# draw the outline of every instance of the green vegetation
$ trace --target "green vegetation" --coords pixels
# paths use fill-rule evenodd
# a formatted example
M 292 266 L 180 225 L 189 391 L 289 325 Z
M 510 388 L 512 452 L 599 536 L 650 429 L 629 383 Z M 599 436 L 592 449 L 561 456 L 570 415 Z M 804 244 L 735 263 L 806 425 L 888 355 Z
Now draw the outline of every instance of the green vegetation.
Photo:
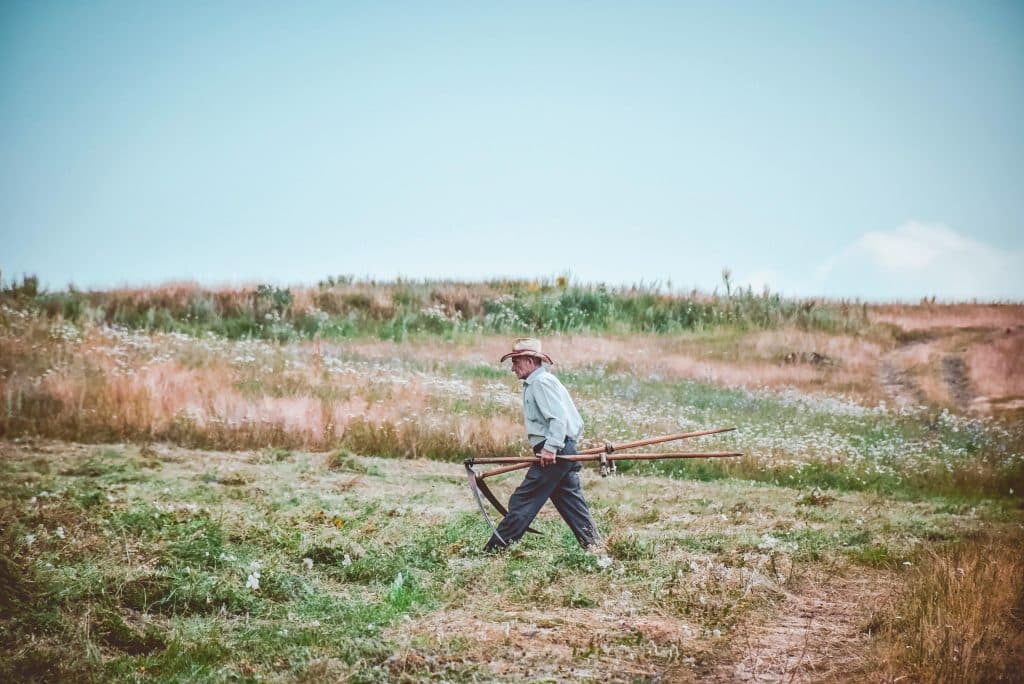
M 726 288 L 726 294 L 666 294 L 656 286 L 615 287 L 571 284 L 565 278 L 537 281 L 495 281 L 479 284 L 439 281 L 355 281 L 352 277 L 327 278 L 314 289 L 285 289 L 263 284 L 252 290 L 206 290 L 192 286 L 170 286 L 157 290 L 124 290 L 101 292 L 63 291 L 47 292 L 40 289 L 36 278 L 27 276 L 0 289 L 0 304 L 31 310 L 78 325 L 87 321 L 148 331 L 179 332 L 200 336 L 209 332 L 231 339 L 252 338 L 285 341 L 316 337 L 324 339 L 370 336 L 400 341 L 413 336 L 454 336 L 479 333 L 638 332 L 667 333 L 725 328 L 766 329 L 791 324 L 808 330 L 851 331 L 867 327 L 867 307 L 860 303 L 789 299 L 769 292 Z
M 522 652 L 518 635 L 536 644 L 538 630 L 573 648 L 542 666 L 550 674 L 626 662 L 650 674 L 673 666 L 700 673 L 727 653 L 713 646 L 722 635 L 734 633 L 822 568 L 898 572 L 919 561 L 919 547 L 941 530 L 943 539 L 971 535 L 995 509 L 977 505 L 970 510 L 937 500 L 930 513 L 911 503 L 873 509 L 869 495 L 835 493 L 828 498 L 800 489 L 739 482 L 690 483 L 679 493 L 670 479 L 651 477 L 588 479 L 586 488 L 607 539 L 595 553 L 583 552 L 561 522 L 548 514 L 536 523 L 544 536 L 529 535 L 508 553 L 494 558 L 478 550 L 490 531 L 474 509 L 463 484 L 445 464 L 421 462 L 411 470 L 405 462 L 338 452 L 327 456 L 302 453 L 205 454 L 158 448 L 53 449 L 42 459 L 31 445 L 7 445 L 0 474 L 10 487 L 0 500 L 2 519 L 0 582 L 2 653 L 0 675 L 6 680 L 128 681 L 144 676 L 163 681 L 328 677 L 367 681 L 491 678 L 494 662 L 516 663 Z M 653 627 L 636 615 L 657 615 L 676 627 Z M 83 507 L 81 492 L 102 493 Z
M 320 681 L 733 679 L 766 663 L 784 663 L 786 677 L 983 681 L 1019 672 L 1024 424 L 1013 414 L 985 419 L 935 404 L 893 406 L 816 387 L 851 387 L 878 370 L 878 356 L 856 367 L 858 355 L 911 333 L 864 326 L 863 307 L 789 302 L 745 292 L 686 297 L 556 283 L 367 283 L 330 279 L 314 290 L 208 292 L 193 288 L 97 293 L 45 293 L 31 277 L 0 293 L 0 674 L 3 681 Z M 559 375 L 571 389 L 588 426 L 584 447 L 691 429 L 736 426 L 736 431 L 651 450 L 742 451 L 740 459 L 621 462 L 619 476 L 602 479 L 585 469 L 585 490 L 606 540 L 588 553 L 548 509 L 527 537 L 498 558 L 478 550 L 491 531 L 476 512 L 459 459 L 523 453 L 518 385 L 493 359 L 511 332 L 607 332 L 560 338 Z M 673 370 L 660 356 L 679 349 L 684 360 L 742 366 L 751 349 L 781 382 L 730 387 Z M 854 351 L 818 365 L 785 359 L 794 338 Z M 490 481 L 502 499 L 520 477 L 511 473 Z M 821 650 L 812 634 L 807 614 L 830 630 Z M 595 358 L 573 344 L 619 350 Z M 800 390 L 788 385 L 790 376 L 810 378 Z

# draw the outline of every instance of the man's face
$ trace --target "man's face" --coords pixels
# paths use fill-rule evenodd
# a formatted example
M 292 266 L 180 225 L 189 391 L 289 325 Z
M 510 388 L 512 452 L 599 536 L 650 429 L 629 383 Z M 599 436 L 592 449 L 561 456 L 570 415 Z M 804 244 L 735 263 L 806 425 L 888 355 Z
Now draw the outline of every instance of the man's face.
M 518 379 L 524 380 L 536 369 L 538 362 L 534 357 L 526 356 L 521 356 L 512 358 L 512 370 Z

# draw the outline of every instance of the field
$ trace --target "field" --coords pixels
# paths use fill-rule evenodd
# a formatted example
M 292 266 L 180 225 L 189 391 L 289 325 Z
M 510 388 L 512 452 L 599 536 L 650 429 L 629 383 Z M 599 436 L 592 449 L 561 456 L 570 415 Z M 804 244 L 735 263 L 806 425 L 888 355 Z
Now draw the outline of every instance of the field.
M 900 305 L 794 301 L 748 292 L 678 296 L 572 287 L 567 283 L 381 284 L 332 279 L 308 290 L 205 291 L 193 286 L 104 293 L 44 293 L 28 280 L 0 296 L 0 546 L 0 677 L 7 681 L 423 681 L 821 681 L 1021 681 L 1024 641 L 1024 307 L 1010 304 Z M 496 360 L 516 335 L 538 330 L 588 424 L 584 446 L 702 428 L 736 426 L 737 431 L 681 444 L 688 449 L 743 451 L 736 460 L 629 463 L 608 479 L 587 468 L 582 484 L 605 538 L 599 549 L 583 553 L 555 512 L 544 509 L 533 535 L 498 557 L 480 552 L 489 532 L 465 484 L 463 457 L 524 453 L 517 382 Z M 519 479 L 500 477 L 494 489 L 506 497 Z

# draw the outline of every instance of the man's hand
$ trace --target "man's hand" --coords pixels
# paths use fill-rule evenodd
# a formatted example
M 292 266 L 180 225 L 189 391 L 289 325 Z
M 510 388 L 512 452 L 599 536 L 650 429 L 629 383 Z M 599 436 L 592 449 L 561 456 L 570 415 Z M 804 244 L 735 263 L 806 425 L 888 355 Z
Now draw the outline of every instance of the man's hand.
M 541 461 L 541 466 L 544 467 L 554 464 L 556 459 L 556 453 L 546 448 L 544 448 L 539 454 Z

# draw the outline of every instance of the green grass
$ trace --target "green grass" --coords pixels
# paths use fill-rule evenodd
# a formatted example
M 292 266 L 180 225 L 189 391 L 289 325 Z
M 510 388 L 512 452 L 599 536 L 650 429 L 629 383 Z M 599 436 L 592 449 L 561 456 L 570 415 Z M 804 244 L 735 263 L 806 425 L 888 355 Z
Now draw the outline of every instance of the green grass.
M 84 321 L 102 322 L 140 330 L 184 333 L 200 336 L 210 333 L 232 339 L 257 338 L 279 341 L 314 338 L 331 339 L 371 336 L 400 342 L 416 337 L 439 337 L 449 339 L 481 332 L 515 333 L 592 332 L 633 333 L 639 332 L 674 333 L 724 328 L 761 329 L 790 325 L 819 330 L 856 330 L 867 326 L 866 309 L 858 303 L 789 299 L 773 294 L 729 289 L 725 295 L 665 294 L 654 288 L 623 288 L 544 281 L 497 281 L 483 284 L 436 281 L 356 282 L 350 278 L 323 282 L 316 288 L 296 292 L 262 284 L 251 290 L 211 291 L 188 287 L 154 291 L 83 292 L 75 290 L 48 292 L 39 289 L 37 280 L 29 276 L 0 288 L 0 302 L 15 307 L 37 311 L 48 317 L 81 325 Z
M 117 373 L 103 371 L 98 344 L 69 371 L 78 406 L 70 408 L 29 383 L 4 397 L 6 438 L 0 447 L 0 679 L 94 681 L 485 680 L 507 671 L 509 679 L 585 678 L 580 672 L 621 673 L 623 681 L 671 674 L 705 678 L 760 624 L 822 577 L 901 577 L 927 556 L 923 550 L 957 544 L 985 529 L 1014 529 L 1021 522 L 1024 434 L 1019 423 L 975 420 L 933 409 L 902 413 L 789 392 L 747 391 L 645 375 L 612 363 L 560 370 L 585 416 L 588 438 L 621 441 L 703 427 L 736 426 L 736 432 L 669 445 L 668 449 L 743 450 L 742 459 L 619 463 L 620 475 L 602 480 L 585 471 L 585 490 L 606 541 L 594 554 L 582 551 L 561 521 L 549 515 L 534 521 L 542 536 L 530 535 L 498 558 L 480 551 L 490 532 L 468 499 L 459 458 L 522 452 L 506 429 L 518 425 L 517 388 L 505 369 L 468 362 L 358 356 L 336 344 L 273 345 L 196 337 L 173 347 L 178 365 L 216 370 L 244 400 L 317 399 L 322 406 L 353 399 L 411 406 L 412 414 L 351 421 L 343 434 L 329 433 L 310 454 L 305 437 L 275 422 L 235 428 L 178 414 L 168 428 L 107 418 L 124 412 Z M 297 308 L 305 294 L 266 289 L 235 300 L 210 293 L 69 293 L 69 300 L 23 289 L 2 296 L 27 309 L 42 307 L 25 338 L 0 340 L 22 355 L 0 359 L 0 370 L 39 375 L 73 357 L 49 327 L 66 309 L 80 320 L 110 320 L 138 327 L 288 339 L 312 335 L 378 335 L 395 339 L 466 340 L 482 331 L 512 332 L 522 321 L 540 330 L 671 331 L 688 324 L 681 346 L 715 330 L 709 349 L 725 360 L 738 356 L 737 331 L 788 319 L 744 295 L 692 302 L 635 292 L 508 283 L 470 293 L 419 284 L 390 284 L 379 299 L 330 284 L 314 295 L 328 317 L 311 320 Z M 828 308 L 810 307 L 786 323 L 825 328 L 856 318 L 828 320 Z M 46 442 L 44 436 L 122 442 L 117 446 Z M 463 313 L 445 320 L 420 310 L 437 304 Z M 358 388 L 339 388 L 339 371 L 360 377 Z M 496 481 L 498 497 L 507 496 L 519 476 Z M 126 348 L 158 339 L 129 335 Z M 406 389 L 420 381 L 428 390 L 419 395 Z M 151 406 L 146 394 L 133 411 Z
M 5 650 L 0 673 L 7 681 L 32 679 L 206 681 L 324 676 L 366 681 L 437 677 L 455 680 L 489 677 L 471 629 L 448 623 L 455 632 L 440 643 L 429 625 L 451 611 L 464 611 L 489 625 L 511 611 L 540 611 L 561 629 L 612 612 L 618 622 L 639 611 L 690 626 L 698 653 L 776 603 L 784 586 L 809 568 L 857 567 L 896 572 L 915 547 L 955 537 L 982 519 L 996 521 L 1007 512 L 997 506 L 933 498 L 924 503 L 893 503 L 854 525 L 878 494 L 800 489 L 735 480 L 671 480 L 637 473 L 605 480 L 588 475 L 585 486 L 607 541 L 597 554 L 582 551 L 561 521 L 547 516 L 535 522 L 544 536 L 529 535 L 506 554 L 493 558 L 479 550 L 490 531 L 473 508 L 454 466 L 422 462 L 412 471 L 401 462 L 341 451 L 327 456 L 285 450 L 214 456 L 159 446 L 38 451 L 9 445 L 0 469 L 4 483 L 0 597 L 6 617 L 0 624 Z M 642 622 L 595 645 L 569 630 L 575 662 L 614 665 L 615 653 L 635 652 L 652 672 L 673 663 L 679 648 L 650 642 Z M 258 590 L 246 585 L 258 568 Z

